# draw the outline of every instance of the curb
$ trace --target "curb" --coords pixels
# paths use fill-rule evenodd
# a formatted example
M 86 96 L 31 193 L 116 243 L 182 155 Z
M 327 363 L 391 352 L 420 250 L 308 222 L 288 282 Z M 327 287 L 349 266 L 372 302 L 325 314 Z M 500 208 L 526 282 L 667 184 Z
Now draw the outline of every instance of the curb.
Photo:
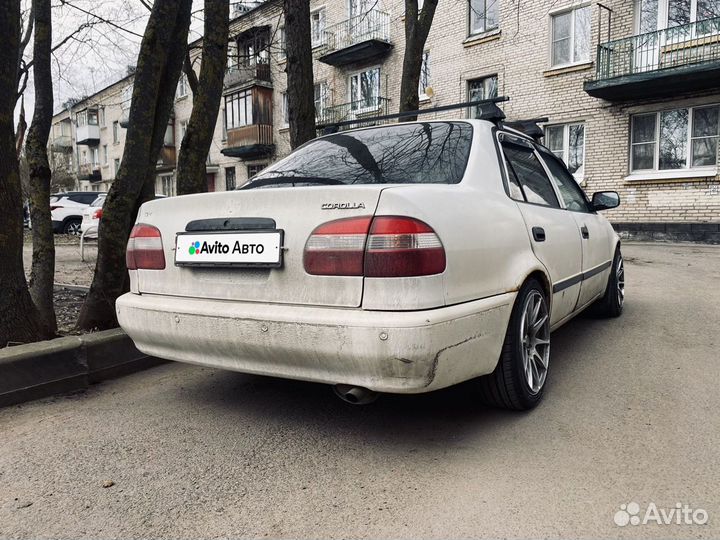
M 85 389 L 90 385 L 111 378 L 118 377 L 149 368 L 164 362 L 163 360 L 148 356 L 136 349 L 131 339 L 119 328 L 80 336 L 69 336 L 41 342 L 0 349 L 0 407 L 12 405 L 53 395 Z

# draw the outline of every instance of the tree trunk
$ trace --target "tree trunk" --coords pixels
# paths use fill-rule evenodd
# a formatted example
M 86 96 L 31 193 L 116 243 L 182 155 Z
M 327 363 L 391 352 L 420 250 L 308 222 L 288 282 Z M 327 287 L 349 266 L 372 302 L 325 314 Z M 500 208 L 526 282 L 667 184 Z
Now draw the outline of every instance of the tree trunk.
M 178 195 L 205 192 L 207 188 L 206 162 L 216 126 L 222 95 L 227 56 L 229 25 L 229 4 L 227 0 L 217 0 L 205 4 L 204 34 L 201 70 L 196 92 L 193 97 L 193 107 L 187 130 L 182 142 L 178 161 L 177 188 Z
M 400 94 L 400 105 L 399 112 L 419 110 L 419 86 L 424 48 L 433 20 L 438 0 L 425 0 L 422 11 L 418 14 L 418 0 L 405 0 L 405 46 Z M 415 121 L 417 116 L 411 116 L 400 119 L 404 121 Z
M 56 333 L 57 327 L 53 296 L 54 291 L 55 249 L 49 202 L 51 179 L 51 170 L 48 159 L 47 148 L 53 113 L 53 88 L 51 70 L 51 55 L 52 37 L 50 0 L 33 0 L 35 18 L 34 41 L 34 78 L 35 102 L 33 118 L 27 138 L 26 149 L 29 171 L 30 212 L 32 224 L 33 252 L 30 285 L 31 296 L 38 310 L 42 322 L 50 333 Z
M 93 282 L 80 314 L 78 326 L 85 330 L 117 327 L 115 301 L 127 288 L 127 271 L 125 261 L 125 251 L 130 231 L 135 221 L 139 204 L 153 196 L 156 163 L 173 107 L 175 92 L 185 56 L 191 12 L 192 0 L 155 0 L 143 38 L 137 64 L 125 149 L 120 168 L 105 201 L 99 229 L 98 257 Z
M 287 78 L 287 101 L 290 144 L 293 149 L 316 137 L 315 120 L 314 91 L 309 0 L 283 0 L 283 6 L 285 23 L 287 58 L 286 68 Z
M 17 93 L 18 65 L 17 61 L 20 43 L 20 0 L 3 0 L 0 4 L 0 33 L 3 37 L 3 46 L 0 50 L 0 131 L 0 215 L 0 245 L 2 249 L 0 260 L 0 281 L 3 290 L 0 296 L 0 348 L 14 342 L 32 342 L 43 336 L 38 314 L 33 304 L 28 290 L 23 268 L 23 216 L 21 187 L 15 143 L 13 116 Z

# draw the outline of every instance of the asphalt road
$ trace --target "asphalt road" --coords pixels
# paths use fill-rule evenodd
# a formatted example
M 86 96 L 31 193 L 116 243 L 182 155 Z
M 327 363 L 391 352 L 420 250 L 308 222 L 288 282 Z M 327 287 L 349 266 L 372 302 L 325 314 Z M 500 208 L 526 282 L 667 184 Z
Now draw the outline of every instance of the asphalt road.
M 628 297 L 625 314 L 617 320 L 577 319 L 553 335 L 550 381 L 545 401 L 532 413 L 511 413 L 478 406 L 470 385 L 423 396 L 386 397 L 370 406 L 356 408 L 338 401 L 327 387 L 171 364 L 93 387 L 89 392 L 0 410 L 0 537 L 130 538 L 285 537 L 584 537 L 720 538 L 720 362 L 720 248 L 672 245 L 626 245 Z M 638 502 L 641 518 L 650 503 L 668 512 L 679 502 L 708 513 L 706 525 L 615 525 L 613 518 L 622 503 Z

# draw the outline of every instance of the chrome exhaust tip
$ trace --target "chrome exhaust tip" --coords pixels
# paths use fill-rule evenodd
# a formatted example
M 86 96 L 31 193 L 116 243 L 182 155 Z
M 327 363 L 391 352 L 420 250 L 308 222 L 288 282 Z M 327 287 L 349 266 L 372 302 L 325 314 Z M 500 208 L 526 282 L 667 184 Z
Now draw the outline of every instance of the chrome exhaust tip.
M 358 405 L 366 405 L 376 401 L 379 396 L 377 392 L 361 387 L 342 384 L 333 386 L 333 390 L 338 397 L 349 404 Z

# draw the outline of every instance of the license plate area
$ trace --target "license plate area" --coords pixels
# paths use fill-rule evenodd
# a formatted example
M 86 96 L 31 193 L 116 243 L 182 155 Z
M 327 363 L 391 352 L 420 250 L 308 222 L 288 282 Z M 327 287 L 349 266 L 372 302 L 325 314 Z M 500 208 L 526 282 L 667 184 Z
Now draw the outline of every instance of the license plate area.
M 210 267 L 265 268 L 281 268 L 283 263 L 282 251 L 284 230 L 223 231 L 183 232 L 176 234 L 175 251 L 175 266 Z

